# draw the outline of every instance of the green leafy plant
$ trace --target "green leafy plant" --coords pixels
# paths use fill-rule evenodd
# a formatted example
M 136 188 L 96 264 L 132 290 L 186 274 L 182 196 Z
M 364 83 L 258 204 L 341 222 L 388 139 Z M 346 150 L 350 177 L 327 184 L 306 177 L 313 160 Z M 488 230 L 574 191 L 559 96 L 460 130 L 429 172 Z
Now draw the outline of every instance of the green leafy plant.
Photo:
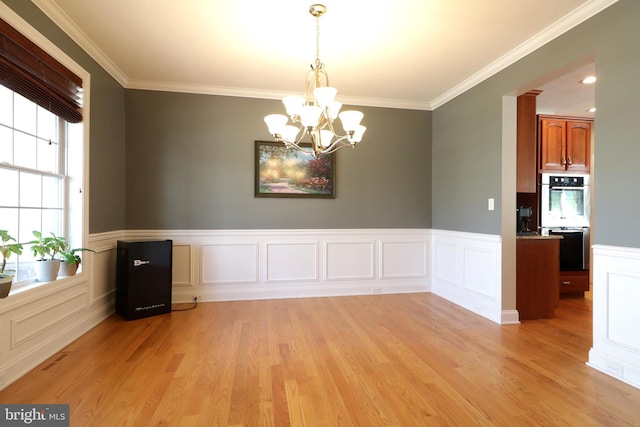
M 5 277 L 4 273 L 8 258 L 10 257 L 12 253 L 18 255 L 22 255 L 23 245 L 17 242 L 15 238 L 10 235 L 7 230 L 0 230 L 0 251 L 2 255 L 2 263 L 0 267 L 0 276 Z
M 40 231 L 32 231 L 36 239 L 28 243 L 31 247 L 33 255 L 41 260 L 54 260 L 64 247 L 68 245 L 65 238 L 57 236 L 53 233 L 49 236 L 44 236 Z
M 68 244 L 67 244 L 61 249 L 60 254 L 64 262 L 71 264 L 79 264 L 83 261 L 78 253 L 85 251 L 92 252 L 96 251 L 86 248 L 70 248 Z

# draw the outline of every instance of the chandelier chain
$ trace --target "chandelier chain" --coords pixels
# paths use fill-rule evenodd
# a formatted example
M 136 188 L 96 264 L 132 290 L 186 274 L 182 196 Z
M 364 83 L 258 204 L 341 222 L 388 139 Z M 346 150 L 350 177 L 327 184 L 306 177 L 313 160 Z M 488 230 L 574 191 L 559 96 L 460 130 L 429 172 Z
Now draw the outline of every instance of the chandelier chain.
M 319 15 L 315 17 L 316 19 L 316 63 L 319 64 L 320 62 L 320 40 L 319 42 L 320 36 L 320 17 Z

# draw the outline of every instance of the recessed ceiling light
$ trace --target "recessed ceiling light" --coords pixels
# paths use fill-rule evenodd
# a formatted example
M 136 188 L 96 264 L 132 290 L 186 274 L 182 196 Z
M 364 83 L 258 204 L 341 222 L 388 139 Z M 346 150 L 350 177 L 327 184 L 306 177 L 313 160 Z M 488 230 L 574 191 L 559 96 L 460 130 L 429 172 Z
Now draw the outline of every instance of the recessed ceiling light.
M 588 76 L 579 82 L 583 83 L 581 84 L 592 84 L 596 82 L 596 76 Z
M 587 111 L 591 113 L 595 113 L 596 111 L 596 107 L 592 107 L 587 110 Z

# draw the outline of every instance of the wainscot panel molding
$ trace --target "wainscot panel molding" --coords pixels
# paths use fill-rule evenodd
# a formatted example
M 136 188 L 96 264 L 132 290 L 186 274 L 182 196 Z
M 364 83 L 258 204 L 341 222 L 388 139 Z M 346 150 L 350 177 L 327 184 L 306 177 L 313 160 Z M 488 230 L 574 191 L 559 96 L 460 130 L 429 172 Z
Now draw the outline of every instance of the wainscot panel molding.
M 326 266 L 325 275 L 325 280 L 329 281 L 338 280 L 373 280 L 375 277 L 375 272 L 376 258 L 375 253 L 376 243 L 372 240 L 366 241 L 352 241 L 348 242 L 332 241 L 325 241 Z
M 303 282 L 319 282 L 319 250 L 320 240 L 304 242 L 286 241 L 279 242 L 269 241 L 265 242 L 265 256 L 264 264 L 266 268 L 264 280 L 265 283 L 278 282 L 290 282 L 294 283 Z
M 501 236 L 441 230 L 431 230 L 431 236 L 433 248 L 432 260 L 433 270 L 431 288 L 432 292 L 479 315 L 500 324 L 509 323 L 517 323 L 517 312 L 502 310 L 501 285 Z
M 115 243 L 123 233 L 106 233 L 89 237 L 87 246 L 97 252 L 83 254 L 82 270 L 75 276 L 60 279 L 52 283 L 26 285 L 12 291 L 11 295 L 0 302 L 0 389 L 5 387 L 69 344 L 109 316 L 114 310 L 115 268 Z
M 207 286 L 218 285 L 230 283 L 234 284 L 247 283 L 253 284 L 258 283 L 258 242 L 219 242 L 217 243 L 203 243 L 201 246 L 201 257 L 202 285 Z M 181 262 L 188 262 L 188 260 L 184 260 L 176 259 L 174 254 L 174 268 L 179 267 Z
M 427 241 L 421 242 L 395 241 L 388 240 L 381 242 L 381 257 L 380 270 L 379 274 L 381 278 L 390 280 L 404 278 L 420 278 L 424 277 L 429 273 L 428 264 L 425 260 L 429 260 L 429 253 Z
M 637 330 L 640 323 L 640 311 L 637 306 L 640 299 L 640 249 L 595 245 L 593 245 L 593 283 L 592 288 L 593 310 L 593 346 L 590 351 L 588 365 L 640 389 L 640 335 Z
M 191 303 L 196 296 L 199 301 L 211 301 L 351 295 L 382 293 L 426 292 L 430 290 L 430 231 L 425 229 L 397 229 L 293 230 L 130 230 L 116 237 L 125 240 L 150 240 L 173 239 L 173 303 Z

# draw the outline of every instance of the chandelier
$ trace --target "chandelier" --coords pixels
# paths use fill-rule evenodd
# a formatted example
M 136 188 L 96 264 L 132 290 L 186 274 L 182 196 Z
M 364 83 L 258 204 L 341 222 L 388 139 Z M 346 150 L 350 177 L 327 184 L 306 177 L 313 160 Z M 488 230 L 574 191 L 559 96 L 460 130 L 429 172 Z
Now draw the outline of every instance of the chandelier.
M 282 99 L 288 116 L 281 114 L 272 114 L 265 116 L 264 120 L 268 126 L 269 132 L 277 142 L 282 142 L 288 148 L 296 149 L 315 156 L 332 153 L 343 147 L 355 147 L 361 140 L 366 127 L 359 124 L 364 115 L 361 111 L 349 110 L 340 112 L 342 104 L 334 99 L 338 89 L 329 86 L 329 79 L 323 63 L 319 60 L 319 52 L 320 18 L 326 11 L 326 6 L 319 4 L 315 4 L 309 7 L 309 13 L 316 18 L 316 59 L 311 65 L 311 69 L 307 75 L 305 87 L 305 97 L 295 96 L 287 96 Z M 339 118 L 345 133 L 341 135 L 337 134 L 334 128 L 334 121 Z M 310 136 L 311 150 L 303 146 L 306 135 Z

